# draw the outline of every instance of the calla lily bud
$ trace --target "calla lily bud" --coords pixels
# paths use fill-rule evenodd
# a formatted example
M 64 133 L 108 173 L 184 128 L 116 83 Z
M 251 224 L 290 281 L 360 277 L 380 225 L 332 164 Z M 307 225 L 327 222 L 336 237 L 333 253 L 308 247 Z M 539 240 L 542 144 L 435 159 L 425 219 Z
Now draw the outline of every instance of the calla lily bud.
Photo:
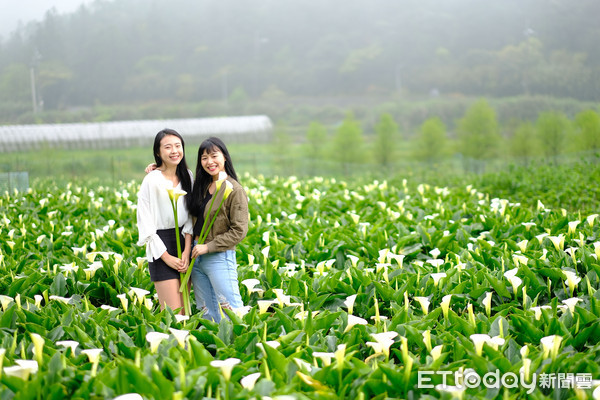
M 128 302 L 127 295 L 125 294 L 120 294 L 116 297 L 120 299 L 123 308 L 127 313 L 128 306 L 129 300 Z
M 233 190 L 233 184 L 229 181 L 225 181 L 226 185 L 223 198 L 226 199 L 227 199 L 232 192 Z
M 448 320 L 449 308 L 452 296 L 451 294 L 447 295 L 442 298 L 441 306 L 444 318 Z
M 430 330 L 427 330 L 422 333 L 424 343 L 428 351 L 431 352 L 432 348 L 431 338 L 431 334 Z
M 39 334 L 35 333 L 31 333 L 30 335 L 34 346 L 34 355 L 39 365 L 43 364 L 42 363 L 43 350 L 45 342 L 45 341 Z
M 6 351 L 6 349 L 2 348 L 0 348 L 0 376 L 1 378 L 2 369 L 4 358 Z
M 217 193 L 219 191 L 222 184 L 227 178 L 227 173 L 224 171 L 220 171 L 216 182 L 216 189 Z

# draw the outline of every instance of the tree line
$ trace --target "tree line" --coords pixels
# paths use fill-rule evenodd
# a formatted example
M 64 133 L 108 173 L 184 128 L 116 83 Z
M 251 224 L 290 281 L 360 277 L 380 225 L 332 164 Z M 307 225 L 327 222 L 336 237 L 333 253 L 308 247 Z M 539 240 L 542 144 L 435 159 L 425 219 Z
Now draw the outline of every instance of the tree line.
M 180 0 L 98 0 L 70 14 L 62 15 L 50 10 L 41 21 L 24 25 L 0 42 L 0 115 L 19 115 L 32 109 L 32 76 L 36 90 L 35 102 L 39 109 L 53 110 L 100 104 L 122 104 L 163 102 L 167 104 L 205 101 L 304 96 L 399 96 L 450 93 L 472 96 L 546 95 L 594 101 L 600 98 L 600 54 L 596 50 L 600 37 L 596 20 L 600 6 L 596 0 L 554 0 L 504 0 L 500 2 L 482 2 L 478 0 L 448 0 L 391 2 L 387 0 L 332 0 L 320 2 L 270 0 L 250 3 L 242 0 L 207 0 L 199 2 Z
M 503 126 L 499 123 L 496 112 L 486 99 L 482 98 L 471 105 L 453 126 L 447 126 L 438 116 L 428 118 L 412 133 L 402 132 L 396 119 L 390 113 L 382 113 L 371 131 L 364 130 L 359 120 L 350 111 L 340 125 L 331 129 L 314 120 L 306 130 L 304 138 L 305 156 L 317 162 L 330 160 L 342 165 L 347 173 L 358 165 L 368 163 L 377 165 L 383 168 L 392 167 L 403 161 L 419 161 L 428 165 L 441 164 L 452 158 L 461 158 L 465 170 L 472 172 L 484 172 L 487 160 L 508 159 L 526 165 L 535 160 L 554 164 L 561 155 L 586 152 L 598 157 L 600 153 L 600 114 L 594 109 L 581 110 L 572 118 L 559 111 L 542 111 L 534 121 L 510 120 Z M 285 143 L 290 142 L 283 129 L 276 133 L 275 142 L 279 152 L 285 153 Z

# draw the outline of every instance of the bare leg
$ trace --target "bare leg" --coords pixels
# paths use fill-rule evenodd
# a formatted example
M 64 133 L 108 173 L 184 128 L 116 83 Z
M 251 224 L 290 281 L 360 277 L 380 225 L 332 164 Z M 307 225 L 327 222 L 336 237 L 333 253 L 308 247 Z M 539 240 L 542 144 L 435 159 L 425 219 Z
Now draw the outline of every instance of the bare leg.
M 173 310 L 180 309 L 179 314 L 184 314 L 183 305 L 183 298 L 181 292 L 179 292 L 180 283 L 180 279 L 168 279 L 170 280 L 158 281 L 154 282 L 156 291 L 157 293 L 161 310 L 168 306 Z

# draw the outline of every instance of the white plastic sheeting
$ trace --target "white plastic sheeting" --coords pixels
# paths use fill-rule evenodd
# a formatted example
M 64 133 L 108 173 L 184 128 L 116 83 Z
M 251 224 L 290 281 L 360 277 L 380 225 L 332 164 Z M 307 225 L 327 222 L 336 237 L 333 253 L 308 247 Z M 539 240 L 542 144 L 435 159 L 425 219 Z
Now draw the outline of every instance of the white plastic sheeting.
M 266 115 L 245 116 L 187 119 L 120 121 L 111 122 L 29 125 L 16 125 L 0 126 L 0 152 L 9 152 L 47 148 L 109 148 L 117 146 L 141 146 L 148 145 L 154 138 L 157 132 L 165 128 L 174 129 L 180 133 L 186 141 L 200 140 L 212 136 L 217 136 L 226 140 L 263 142 L 270 139 L 272 128 L 272 122 Z

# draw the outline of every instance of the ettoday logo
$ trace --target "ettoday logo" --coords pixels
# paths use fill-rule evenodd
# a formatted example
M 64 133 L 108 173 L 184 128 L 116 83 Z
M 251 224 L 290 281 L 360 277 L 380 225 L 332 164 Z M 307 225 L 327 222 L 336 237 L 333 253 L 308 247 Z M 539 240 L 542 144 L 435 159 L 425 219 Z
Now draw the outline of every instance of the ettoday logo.
M 472 369 L 461 371 L 418 371 L 418 380 L 417 387 L 425 389 L 429 388 L 446 389 L 451 388 L 461 390 L 483 387 L 495 389 L 504 388 L 523 388 L 527 389 L 527 394 L 532 393 L 537 387 L 549 389 L 568 388 L 590 389 L 592 386 L 592 375 L 588 373 L 581 373 L 577 374 L 569 373 L 555 373 L 531 374 L 531 379 L 527 379 L 523 373 L 515 374 L 517 373 L 509 372 L 502 374 L 498 369 L 488 372 L 482 376 Z M 433 378 L 436 374 L 442 377 L 442 383 L 436 385 L 432 384 Z M 448 382 L 449 377 L 453 377 L 454 384 L 452 385 Z

